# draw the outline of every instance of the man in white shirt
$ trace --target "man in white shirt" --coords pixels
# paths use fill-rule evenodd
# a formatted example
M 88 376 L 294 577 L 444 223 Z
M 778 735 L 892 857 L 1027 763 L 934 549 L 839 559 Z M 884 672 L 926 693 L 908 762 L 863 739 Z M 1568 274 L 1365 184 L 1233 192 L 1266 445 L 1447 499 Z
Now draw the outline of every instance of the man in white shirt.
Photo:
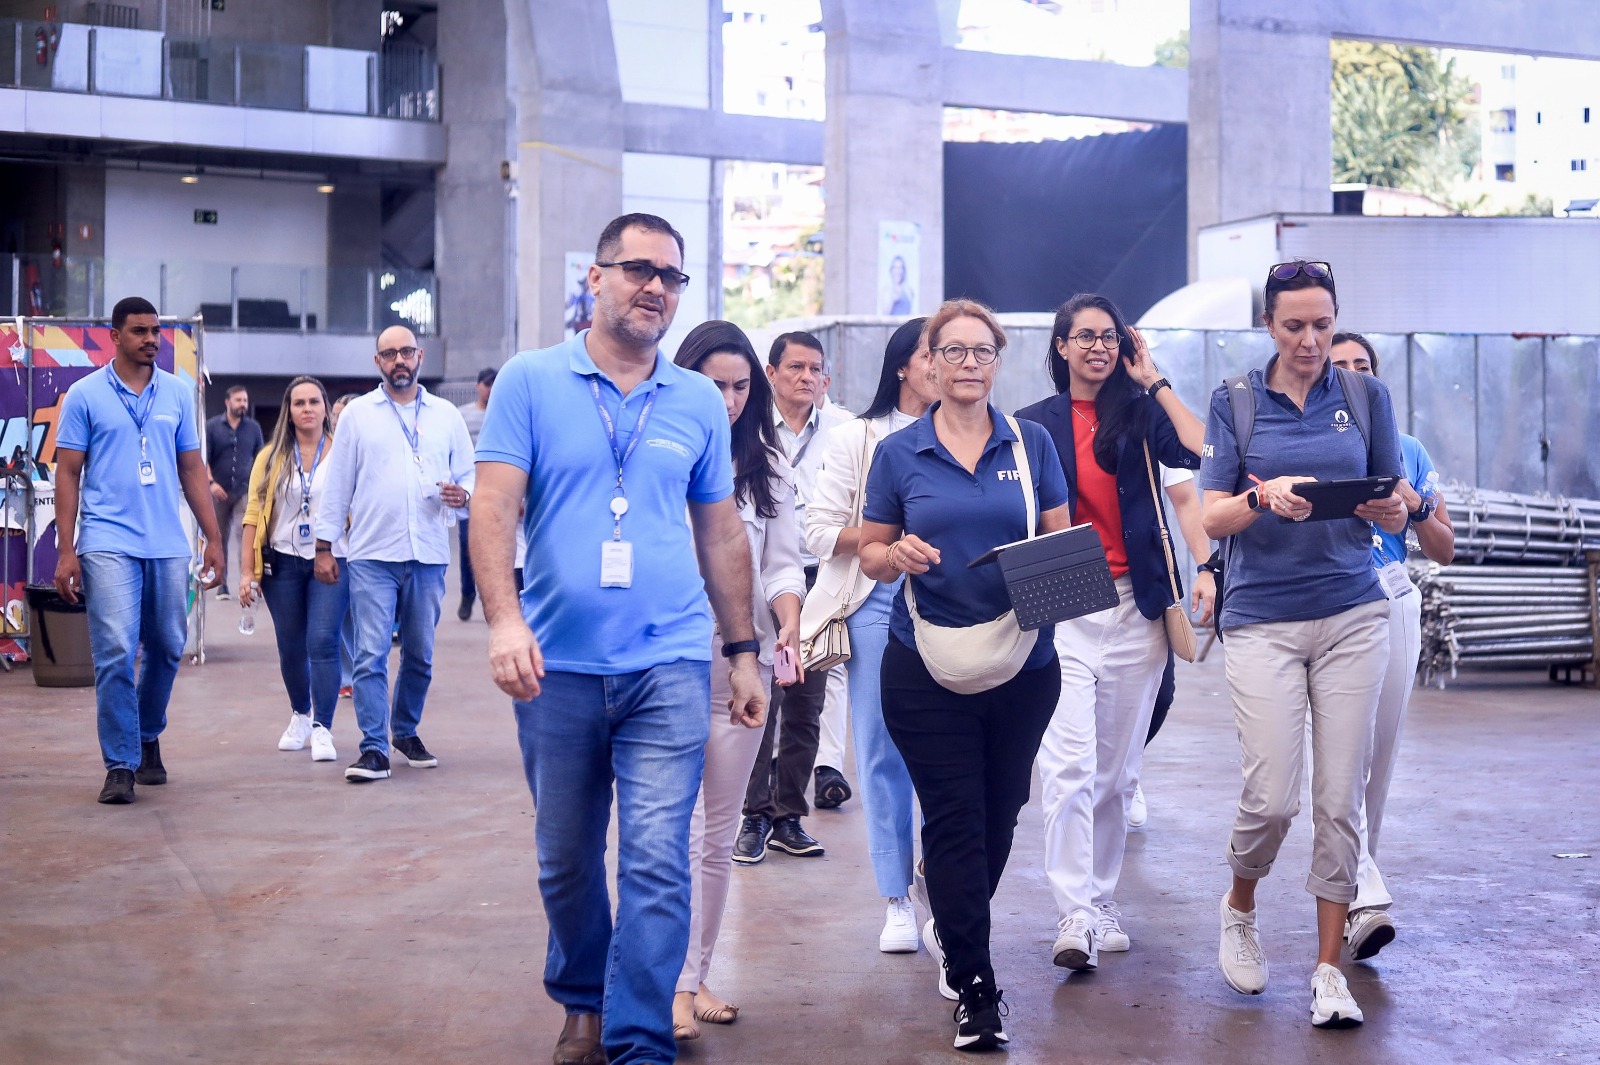
M 417 381 L 424 354 L 410 330 L 396 325 L 380 334 L 375 362 L 383 381 L 379 388 L 352 401 L 343 413 L 330 457 L 326 494 L 317 519 L 316 575 L 327 584 L 337 580 L 338 567 L 330 547 L 349 526 L 347 560 L 355 634 L 354 705 L 363 736 L 359 759 L 346 769 L 346 779 L 356 784 L 389 777 L 389 741 L 413 768 L 438 765 L 416 733 L 432 674 L 432 651 L 448 563 L 450 527 L 465 517 L 475 477 L 474 451 L 466 423 L 454 405 L 429 394 Z M 401 659 L 390 716 L 388 656 L 398 617 Z
M 811 672 L 800 686 L 772 689 L 772 707 L 745 797 L 744 818 L 733 856 L 736 863 L 755 864 L 763 859 L 768 848 L 801 857 L 821 856 L 824 848 L 801 827 L 800 819 L 810 812 L 805 796 L 817 754 L 821 716 L 829 672 Z M 769 353 L 767 373 L 775 394 L 773 415 L 779 443 L 796 476 L 795 526 L 805 528 L 805 506 L 814 491 L 832 427 L 849 419 L 834 406 L 820 411 L 816 405 L 826 375 L 823 347 L 815 335 L 791 331 L 776 338 Z M 800 547 L 808 588 L 815 581 L 819 559 L 805 548 L 803 538 Z

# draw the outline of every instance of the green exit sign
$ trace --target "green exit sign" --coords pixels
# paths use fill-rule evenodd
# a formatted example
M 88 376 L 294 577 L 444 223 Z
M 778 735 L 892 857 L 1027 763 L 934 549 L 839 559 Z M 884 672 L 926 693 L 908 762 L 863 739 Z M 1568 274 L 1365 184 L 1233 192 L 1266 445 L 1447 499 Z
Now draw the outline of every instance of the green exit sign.
M 194 220 L 195 224 L 217 225 L 218 221 L 218 212 L 213 209 L 196 209 L 194 212 Z

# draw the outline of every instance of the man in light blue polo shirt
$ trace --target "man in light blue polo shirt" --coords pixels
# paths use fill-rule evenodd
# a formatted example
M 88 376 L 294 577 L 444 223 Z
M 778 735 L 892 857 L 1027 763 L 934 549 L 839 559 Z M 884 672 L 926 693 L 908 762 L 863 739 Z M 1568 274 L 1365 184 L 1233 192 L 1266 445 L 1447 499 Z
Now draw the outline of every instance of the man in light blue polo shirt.
M 708 738 L 711 668 L 730 668 L 731 714 L 735 723 L 761 728 L 767 704 L 756 663 L 748 540 L 733 503 L 729 425 L 722 398 L 708 378 L 675 366 L 656 346 L 669 327 L 684 285 L 682 238 L 664 219 L 633 213 L 616 219 L 603 232 L 588 276 L 596 311 L 593 326 L 560 346 L 515 355 L 499 372 L 480 437 L 469 547 L 490 629 L 490 664 L 496 684 L 513 698 L 527 779 L 534 798 L 541 891 L 550 928 L 544 987 L 569 1015 L 553 1056 L 557 1065 L 622 1065 L 675 1060 L 670 1001 L 688 946 L 691 886 L 687 840 Z M 618 795 L 618 907 L 613 923 L 603 855 L 613 784 Z M 514 528 L 525 501 L 526 559 L 513 559 Z M 726 664 L 709 663 L 713 612 L 720 627 Z M 520 606 L 510 575 L 517 564 L 525 570 Z
M 123 805 L 134 801 L 134 786 L 167 783 L 158 740 L 166 725 L 166 709 L 187 636 L 186 597 L 191 546 L 179 513 L 180 489 L 206 540 L 203 563 L 207 589 L 220 583 L 224 562 L 206 466 L 201 457 L 193 390 L 155 364 L 161 340 L 157 310 L 145 299 L 129 296 L 114 306 L 111 336 L 117 352 L 110 364 L 73 384 L 63 400 L 57 439 L 56 504 L 59 555 L 54 584 L 70 603 L 85 594 L 96 680 L 97 724 L 107 776 L 98 802 Z M 135 661 L 142 647 L 143 668 L 135 684 Z

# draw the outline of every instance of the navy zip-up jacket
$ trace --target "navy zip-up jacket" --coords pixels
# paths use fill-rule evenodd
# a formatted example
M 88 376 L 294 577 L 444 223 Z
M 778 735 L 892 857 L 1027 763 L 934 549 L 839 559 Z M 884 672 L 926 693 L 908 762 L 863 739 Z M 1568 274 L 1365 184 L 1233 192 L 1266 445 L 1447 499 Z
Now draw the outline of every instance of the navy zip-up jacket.
M 1136 429 L 1119 440 L 1116 480 L 1126 551 L 1136 604 L 1144 617 L 1155 621 L 1174 602 L 1142 448 L 1144 439 L 1149 441 L 1153 461 L 1174 468 L 1199 469 L 1201 457 L 1183 446 L 1169 417 L 1153 398 L 1138 396 L 1128 424 Z M 1046 429 L 1056 446 L 1068 486 L 1070 504 L 1076 509 L 1077 489 L 1077 456 L 1070 394 L 1061 393 L 1017 411 L 1014 416 L 1041 424 Z M 1167 524 L 1175 543 L 1181 533 L 1169 516 Z M 1159 492 L 1162 478 L 1157 468 L 1154 479 Z M 1136 435 L 1137 426 L 1145 426 L 1143 440 Z M 1183 594 L 1182 574 L 1178 575 L 1179 596 Z

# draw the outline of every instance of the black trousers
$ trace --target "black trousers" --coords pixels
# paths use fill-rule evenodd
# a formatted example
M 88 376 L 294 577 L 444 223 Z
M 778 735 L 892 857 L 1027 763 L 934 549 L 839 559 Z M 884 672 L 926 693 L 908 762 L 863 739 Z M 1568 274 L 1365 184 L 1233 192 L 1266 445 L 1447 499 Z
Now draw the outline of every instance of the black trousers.
M 812 774 L 819 744 L 820 719 L 824 706 L 828 672 L 811 671 L 801 685 L 787 688 L 772 684 L 770 705 L 762 740 L 747 788 L 743 810 L 745 816 L 765 816 L 773 819 L 805 816 L 811 812 L 805 796 Z M 817 567 L 805 567 L 807 590 L 815 581 Z M 775 744 L 777 758 L 773 760 Z
M 1156 697 L 1151 721 L 1145 742 L 1146 747 L 1153 740 L 1163 725 L 1175 697 L 1175 657 L 1169 646 L 1164 674 Z
M 927 889 L 951 987 L 961 988 L 977 977 L 992 982 L 994 977 L 990 956 L 990 902 L 1009 858 L 1018 813 L 1028 800 L 1034 759 L 1060 694 L 1060 669 L 1053 654 L 1047 666 L 1023 671 L 995 690 L 964 696 L 943 688 L 929 674 L 919 654 L 891 635 L 883 655 L 881 689 L 884 722 L 905 762 L 924 815 L 922 838 Z

